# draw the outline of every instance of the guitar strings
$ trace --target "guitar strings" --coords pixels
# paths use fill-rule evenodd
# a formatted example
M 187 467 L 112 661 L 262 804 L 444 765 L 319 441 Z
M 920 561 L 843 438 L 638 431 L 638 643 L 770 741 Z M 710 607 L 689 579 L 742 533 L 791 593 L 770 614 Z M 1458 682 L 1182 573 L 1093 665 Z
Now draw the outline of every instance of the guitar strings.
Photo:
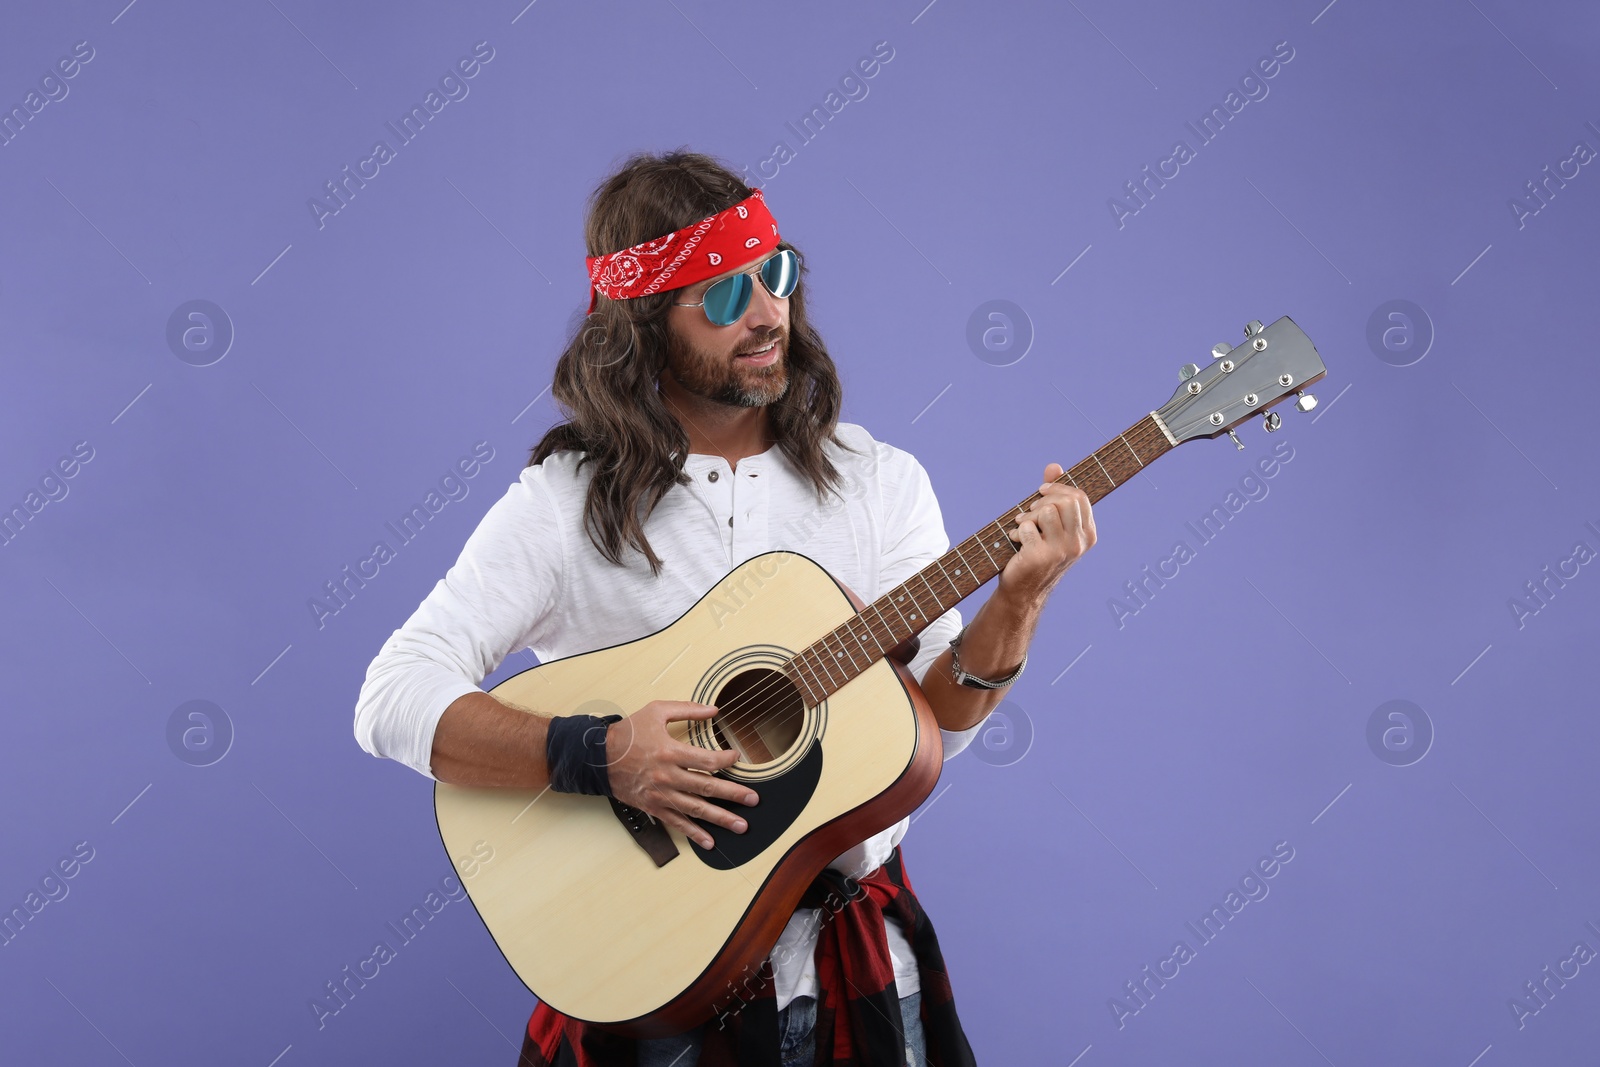
M 1099 453 L 1112 446 L 1116 440 L 1121 440 L 1128 448 L 1139 465 L 1139 472 L 1148 464 L 1139 455 L 1128 435 L 1132 433 L 1133 439 L 1143 446 L 1160 445 L 1159 449 L 1152 456 L 1152 461 L 1173 447 L 1153 418 L 1147 416 L 1137 422 L 1117 438 L 1107 442 L 1088 457 L 1064 472 L 1062 476 L 1054 481 L 1060 483 L 1063 479 L 1078 487 L 1079 468 L 1083 468 L 1082 474 L 1092 474 L 1095 468 L 1088 465 L 1093 462 L 1110 484 L 1107 494 L 1113 489 L 1126 482 L 1120 483 L 1113 481 L 1099 457 Z M 851 668 L 856 669 L 854 654 L 848 651 L 849 646 L 837 637 L 838 630 L 850 627 L 851 623 L 845 623 L 831 631 L 785 662 L 784 667 L 773 671 L 775 678 L 771 681 L 740 694 L 726 707 L 718 706 L 718 717 L 727 714 L 731 716 L 735 713 L 746 712 L 780 691 L 786 682 L 798 690 L 803 683 L 787 673 L 786 668 L 797 665 L 799 660 L 811 649 L 816 647 L 832 636 L 851 659 Z M 768 725 L 783 713 L 779 710 L 771 713 L 764 718 L 758 716 L 754 721 L 748 724 L 742 724 L 748 730 L 758 733 L 760 729 Z M 1209 383 L 1202 384 L 1202 392 L 1186 395 L 1183 399 L 1183 404 L 1187 406 L 1197 402 L 1209 386 L 1213 386 L 1224 380 L 1222 376 L 1218 376 Z M 957 559 L 970 570 L 971 562 L 967 560 L 961 546 L 977 537 L 975 533 L 953 549 Z M 869 655 L 869 661 L 866 667 L 857 670 L 857 676 L 863 673 L 885 657 L 888 651 L 881 649 L 875 656 Z M 1008 512 L 1007 517 L 1014 513 L 1021 514 L 1035 498 L 1041 497 L 1041 493 L 1035 492 L 1021 502 L 1012 512 Z M 1243 356 L 1238 357 L 1235 364 L 1235 369 L 1240 368 L 1258 353 L 1253 349 L 1248 349 Z M 877 641 L 877 634 L 870 620 L 867 620 L 867 631 L 873 634 L 874 641 Z M 865 607 L 854 615 L 853 619 L 864 619 Z M 940 565 L 941 574 L 943 570 L 941 563 L 945 556 L 941 556 L 929 566 Z M 921 575 L 929 568 L 925 567 L 911 578 Z M 924 578 L 924 583 L 932 593 L 932 585 Z M 876 609 L 880 618 L 885 618 L 881 609 Z M 989 525 L 999 525 L 1002 520 L 997 519 Z M 959 591 L 946 575 L 946 581 Z M 835 692 L 844 685 L 839 685 L 829 692 Z M 832 684 L 831 674 L 826 680 L 827 684 Z M 813 677 L 818 674 L 814 667 L 812 671 Z M 900 585 L 906 585 L 912 580 L 908 579 Z M 939 603 L 939 597 L 935 593 L 935 601 Z M 852 678 L 847 678 L 843 684 L 847 684 Z M 913 603 L 917 603 L 913 592 Z M 869 608 L 878 602 L 873 601 Z M 978 585 L 986 584 L 988 579 Z M 890 631 L 892 636 L 893 630 L 891 624 Z M 1242 345 L 1237 348 L 1247 348 Z M 966 598 L 964 594 L 959 599 Z M 988 562 L 993 563 L 992 557 Z M 948 551 L 945 555 L 952 554 Z M 741 758 L 744 752 L 740 752 Z
M 727 707 L 718 706 L 718 717 L 726 713 L 731 717 L 736 713 L 746 712 L 783 688 L 784 683 L 787 682 L 798 689 L 801 683 L 781 669 L 773 672 L 775 676 L 773 680 L 738 695 L 734 700 L 729 702 Z M 1153 421 L 1147 417 L 1129 429 L 1141 444 L 1147 446 L 1160 443 L 1165 445 L 1157 454 L 1152 456 L 1152 460 L 1171 448 L 1170 444 L 1166 443 L 1164 434 L 1157 435 L 1158 428 Z M 1064 472 L 1062 478 L 1057 479 L 1058 484 L 1063 478 L 1077 485 L 1076 479 L 1071 475 L 1080 468 L 1085 468 L 1084 473 L 1092 473 L 1094 468 L 1087 466 L 1091 461 L 1101 468 L 1102 474 L 1106 470 L 1099 460 L 1099 452 L 1110 446 L 1112 442 L 1108 442 L 1088 458 L 1082 461 L 1069 470 Z M 805 650 L 785 662 L 785 667 L 796 664 L 800 657 L 811 648 L 815 648 L 830 636 L 834 636 L 835 641 L 843 648 L 849 648 L 836 635 L 839 629 L 847 627 L 851 624 L 847 623 L 836 628 L 827 635 L 815 642 Z M 765 717 L 757 717 L 752 723 L 742 725 L 758 734 L 760 729 L 768 725 L 783 713 L 779 710 L 773 712 Z M 959 544 L 954 551 L 957 559 L 970 569 L 971 563 L 966 559 L 964 554 L 966 550 L 960 547 L 975 539 L 976 534 Z M 874 656 L 869 656 L 869 661 L 866 668 L 858 669 L 858 674 L 870 669 L 875 663 L 886 655 L 886 651 L 882 650 Z M 1147 465 L 1144 461 L 1140 459 L 1137 451 L 1132 446 L 1131 442 L 1126 442 L 1127 432 L 1119 437 L 1128 444 L 1129 451 L 1133 453 L 1134 459 L 1139 462 L 1140 469 Z M 1040 497 L 1040 493 L 1034 493 L 1015 509 L 1019 513 L 1036 497 Z M 869 619 L 867 625 L 868 632 L 872 632 L 875 640 L 877 640 L 876 633 Z M 1111 480 L 1108 473 L 1106 477 L 1112 489 L 1123 483 L 1118 483 Z M 853 618 L 864 618 L 865 608 L 862 612 L 857 612 Z M 845 653 L 851 656 L 851 667 L 856 668 L 853 654 Z M 929 591 L 932 592 L 932 586 L 924 578 L 924 583 L 928 585 Z M 880 618 L 885 618 L 880 608 L 878 612 Z M 959 593 L 959 588 L 955 587 L 954 583 L 950 582 L 953 588 Z M 990 525 L 998 525 L 1000 520 L 996 521 Z M 935 561 L 936 566 L 944 557 Z M 828 679 L 828 683 L 832 684 L 831 675 Z M 936 593 L 934 598 L 938 603 L 938 597 Z M 842 684 L 833 690 L 837 692 L 837 688 L 842 688 Z M 847 678 L 844 684 L 853 679 Z M 740 750 L 741 757 L 745 754 Z M 979 583 L 979 588 L 985 583 Z M 817 674 L 814 668 L 812 674 Z M 993 563 L 992 557 L 988 562 Z M 945 580 L 949 581 L 948 574 Z M 891 626 L 891 636 L 893 631 Z M 943 569 L 941 565 L 941 573 Z
M 787 668 L 796 665 L 798 661 L 806 652 L 820 644 L 830 636 L 836 635 L 839 629 L 849 627 L 851 623 L 845 623 L 826 634 L 807 648 L 798 653 L 785 662 L 783 668 L 773 670 L 774 678 L 738 695 L 725 706 L 718 705 L 717 719 L 727 714 L 731 725 L 737 715 L 755 709 L 760 710 L 760 705 L 773 696 L 780 693 L 783 689 L 786 683 L 799 691 L 803 683 L 787 673 Z M 1136 440 L 1142 445 L 1148 446 L 1159 443 L 1166 444 L 1164 435 L 1160 434 L 1153 420 L 1147 417 L 1129 428 Z M 1085 468 L 1083 473 L 1087 474 L 1093 472 L 1095 468 L 1087 466 L 1092 462 L 1104 472 L 1104 468 L 1099 459 L 1099 452 L 1111 446 L 1112 442 L 1108 442 L 1089 457 L 1077 464 L 1072 468 L 1063 472 L 1062 477 L 1055 480 L 1058 484 L 1064 479 L 1071 482 L 1076 486 L 1078 480 L 1072 475 L 1081 468 Z M 740 723 L 742 728 L 759 735 L 760 730 L 768 726 L 779 718 L 784 713 L 782 709 L 777 709 L 764 716 L 759 716 L 749 723 Z M 976 534 L 959 544 L 953 551 L 957 559 L 970 570 L 971 562 L 965 558 L 964 551 L 961 546 L 975 539 Z M 875 655 L 869 655 L 869 661 L 866 667 L 858 670 L 857 676 L 866 670 L 870 670 L 872 666 L 886 656 L 888 650 L 881 650 Z M 1139 462 L 1141 471 L 1146 464 L 1139 456 L 1137 450 L 1132 447 L 1132 443 L 1127 441 L 1127 431 L 1118 438 L 1128 444 L 1129 451 L 1133 453 L 1135 460 Z M 1015 513 L 1021 513 L 1037 497 L 1042 495 L 1036 492 L 1023 500 L 1014 510 Z M 867 624 L 867 631 L 873 634 L 874 640 L 877 641 L 877 635 L 872 623 L 868 619 Z M 853 619 L 864 619 L 866 607 L 854 615 Z M 1123 483 L 1113 482 L 1107 473 L 1106 478 L 1112 489 Z M 854 654 L 848 652 L 845 653 L 851 657 L 851 668 L 856 669 Z M 1153 459 L 1171 448 L 1169 443 Z M 842 648 L 849 648 L 835 636 L 835 641 L 840 644 Z M 935 566 L 945 558 L 942 556 L 933 562 Z M 880 618 L 885 618 L 881 609 L 877 609 Z M 959 588 L 951 581 L 952 588 L 959 592 Z M 1000 519 L 989 525 L 999 525 Z M 924 572 L 919 571 L 917 575 L 912 575 L 913 579 Z M 742 758 L 744 754 L 742 750 L 737 750 Z M 802 710 L 805 708 L 802 692 Z M 911 579 L 907 579 L 902 585 L 908 584 Z M 987 583 L 987 578 L 984 583 L 980 583 L 978 588 Z M 828 685 L 832 682 L 831 675 L 828 679 Z M 813 668 L 812 672 L 815 676 L 818 672 Z M 851 678 L 847 678 L 844 684 L 848 684 Z M 927 588 L 932 592 L 932 587 L 930 583 Z M 969 594 L 965 594 L 959 599 L 963 599 Z M 938 597 L 935 593 L 935 601 L 938 602 Z M 841 685 L 832 690 L 836 692 Z M 891 636 L 893 632 L 892 626 L 890 630 Z M 945 555 L 952 554 L 948 551 Z
M 882 642 L 878 638 L 876 628 L 870 619 L 866 619 L 866 608 L 874 606 L 878 601 L 874 601 L 852 616 L 852 620 L 842 624 L 785 662 L 784 668 L 773 672 L 775 676 L 771 681 L 740 694 L 726 706 L 718 706 L 718 717 L 726 713 L 732 716 L 737 713 L 746 712 L 783 688 L 786 682 L 798 689 L 803 685 L 811 686 L 801 677 L 791 676 L 786 670 L 792 666 L 798 668 L 798 662 L 806 653 L 822 644 L 831 636 L 850 659 L 850 668 L 857 671 L 857 676 L 869 669 L 877 662 L 885 657 L 892 646 L 887 649 L 882 647 Z M 851 628 L 855 619 L 862 619 L 866 621 L 867 631 L 873 635 L 874 641 L 880 645 L 880 650 L 875 654 L 869 653 L 863 648 L 862 652 L 869 658 L 866 667 L 860 667 L 853 653 L 848 651 L 849 647 L 837 636 L 838 630 Z M 973 535 L 939 558 L 924 571 L 938 564 L 943 574 L 942 562 L 951 555 L 970 571 L 973 562 L 965 555 L 973 549 L 965 546 L 977 538 Z M 831 672 L 812 666 L 811 673 L 813 678 L 833 687 L 829 692 L 835 692 L 853 678 L 846 678 L 844 682 L 835 686 Z M 760 729 L 768 725 L 783 713 L 780 709 L 764 717 L 758 717 L 746 726 L 751 730 L 759 733 Z M 894 633 L 892 624 L 888 623 L 888 616 L 880 609 L 873 608 L 889 629 L 891 637 Z M 959 595 L 958 600 L 970 594 L 961 594 L 959 587 L 946 574 L 946 580 Z M 935 603 L 940 603 L 939 595 L 934 593 L 932 584 L 923 579 L 925 585 L 934 596 Z M 819 664 L 827 662 L 820 648 L 815 654 Z M 992 565 L 994 561 L 980 545 L 975 545 L 984 555 Z M 923 572 L 919 570 L 918 575 L 914 575 L 900 585 L 909 587 L 910 582 Z M 916 600 L 916 594 L 912 593 L 914 604 L 921 608 L 920 602 Z M 999 525 L 999 519 L 990 525 Z M 974 588 L 981 588 L 983 582 Z M 896 607 L 895 614 L 900 614 Z
M 773 670 L 773 678 L 738 695 L 726 705 L 718 705 L 717 719 L 727 715 L 732 724 L 740 714 L 755 710 L 760 711 L 763 703 L 772 696 L 781 692 L 784 688 L 786 683 L 798 690 L 803 686 L 809 687 L 813 684 L 806 682 L 803 678 L 794 676 L 788 673 L 789 668 L 794 667 L 798 676 L 798 661 L 811 650 L 822 644 L 832 635 L 842 649 L 848 648 L 836 635 L 839 629 L 850 627 L 854 622 L 845 622 L 787 660 L 781 668 Z M 878 638 L 876 629 L 870 620 L 866 620 L 868 632 L 872 634 L 874 639 L 880 646 L 880 651 L 873 655 L 863 648 L 862 652 L 868 659 L 866 667 L 859 667 L 854 654 L 846 652 L 850 659 L 850 668 L 857 671 L 857 675 L 863 673 L 885 657 L 890 649 L 881 648 L 882 643 Z M 767 715 L 759 715 L 750 722 L 738 724 L 743 728 L 757 734 L 785 713 L 780 707 Z M 814 678 L 831 686 L 833 682 L 832 675 L 813 667 L 810 672 Z M 970 569 L 972 563 L 967 559 L 958 545 L 954 552 L 963 565 Z M 873 606 L 869 604 L 852 616 L 852 620 L 865 618 L 866 608 Z M 834 687 L 831 691 L 835 692 L 853 678 L 846 678 L 844 682 Z M 887 624 L 887 618 L 880 609 L 878 614 Z M 819 662 L 827 662 L 821 659 L 820 650 L 816 655 Z M 951 582 L 952 587 L 958 594 L 961 590 Z M 805 706 L 802 691 L 802 710 Z M 935 593 L 935 603 L 940 601 Z M 890 635 L 893 635 L 892 625 L 890 625 Z M 932 586 L 928 585 L 929 591 L 932 592 Z M 961 599 L 970 594 L 963 594 Z M 909 580 L 901 585 L 909 584 Z M 740 750 L 741 757 L 745 754 Z M 952 554 L 947 551 L 946 556 Z
M 802 683 L 781 669 L 773 672 L 776 677 L 772 680 L 738 695 L 725 707 L 718 705 L 718 717 L 724 714 L 733 715 L 740 712 L 746 712 L 780 690 L 786 681 L 798 689 Z M 1166 445 L 1157 454 L 1152 456 L 1152 460 L 1171 448 L 1170 444 L 1165 443 L 1165 435 L 1159 433 L 1154 421 L 1147 417 L 1136 424 L 1129 430 L 1142 445 L 1149 446 L 1157 443 Z M 1101 468 L 1102 473 L 1104 473 L 1104 466 L 1099 460 L 1099 452 L 1111 446 L 1112 442 L 1108 442 L 1088 458 L 1063 473 L 1062 478 L 1056 479 L 1058 483 L 1065 478 L 1076 486 L 1077 482 L 1072 473 L 1084 467 L 1084 474 L 1092 473 L 1095 469 L 1087 465 L 1092 462 Z M 806 652 L 827 640 L 828 636 L 834 636 L 835 641 L 844 649 L 849 649 L 836 635 L 839 629 L 846 628 L 852 624 L 846 623 L 834 629 L 800 653 L 786 661 L 785 667 L 796 664 L 800 657 Z M 763 727 L 768 725 L 783 713 L 779 710 L 771 713 L 764 718 L 759 717 L 749 724 L 744 724 L 748 729 L 758 732 Z M 966 559 L 964 554 L 966 550 L 960 547 L 975 539 L 976 534 L 959 544 L 954 551 L 957 559 L 970 569 L 972 563 Z M 858 669 L 858 675 L 868 669 L 885 656 L 887 650 L 881 650 L 874 656 L 869 656 L 869 661 L 866 667 Z M 1022 502 L 1015 510 L 1019 513 L 1035 498 L 1042 495 L 1036 492 Z M 1137 450 L 1133 449 L 1131 442 L 1128 442 L 1129 451 L 1133 453 L 1134 459 L 1139 462 L 1140 469 L 1147 465 L 1139 456 Z M 1121 484 L 1125 484 L 1126 480 L 1122 483 L 1113 482 L 1106 473 L 1106 480 L 1111 484 L 1107 492 Z M 875 640 L 877 640 L 876 633 L 869 619 L 867 625 L 868 632 L 872 632 Z M 852 617 L 857 619 L 864 618 L 865 608 Z M 851 668 L 856 668 L 853 655 L 847 651 L 846 655 L 851 655 Z M 836 691 L 852 679 L 848 678 L 843 683 L 831 691 Z M 1127 431 L 1118 437 L 1126 442 Z M 932 592 L 932 586 L 924 578 L 924 583 L 928 585 L 929 591 Z M 877 610 L 880 618 L 886 618 L 881 610 Z M 934 564 L 939 564 L 945 557 L 941 556 Z M 959 588 L 955 587 L 954 582 L 948 583 L 959 592 Z M 827 680 L 828 684 L 832 684 L 831 674 Z M 997 520 L 990 525 L 998 525 L 1001 520 Z M 935 601 L 938 602 L 938 597 L 935 593 Z M 812 673 L 816 676 L 817 672 L 813 669 Z M 979 588 L 985 583 L 979 583 Z M 951 555 L 948 551 L 945 555 Z M 983 546 L 979 545 L 980 551 Z M 919 571 L 918 575 L 924 572 Z M 993 562 L 992 557 L 989 562 Z M 891 626 L 891 636 L 893 631 Z M 741 750 L 740 755 L 744 755 Z M 900 583 L 904 585 L 908 583 Z

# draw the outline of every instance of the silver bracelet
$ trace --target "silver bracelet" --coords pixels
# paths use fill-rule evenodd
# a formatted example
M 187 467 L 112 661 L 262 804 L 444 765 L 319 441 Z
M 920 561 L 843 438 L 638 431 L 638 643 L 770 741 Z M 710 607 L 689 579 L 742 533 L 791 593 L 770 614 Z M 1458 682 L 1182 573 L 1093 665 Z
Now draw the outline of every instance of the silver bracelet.
M 966 627 L 964 625 L 951 641 L 949 646 L 952 653 L 952 671 L 954 679 L 957 683 L 973 688 L 988 690 L 1003 688 L 1012 684 L 1020 677 L 1027 663 L 1027 656 L 1025 652 L 1021 664 L 1007 677 L 1000 680 L 989 680 L 967 673 L 961 668 L 956 651 L 964 635 Z

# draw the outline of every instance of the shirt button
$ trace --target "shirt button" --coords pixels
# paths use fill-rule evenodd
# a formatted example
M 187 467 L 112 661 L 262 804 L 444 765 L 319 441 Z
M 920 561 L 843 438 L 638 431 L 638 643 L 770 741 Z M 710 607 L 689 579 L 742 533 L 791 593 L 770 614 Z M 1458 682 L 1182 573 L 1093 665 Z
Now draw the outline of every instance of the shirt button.
M 708 473 L 708 480 L 715 483 L 719 477 L 718 471 L 713 470 Z
M 731 528 L 733 525 L 733 518 L 730 514 L 728 521 L 728 524 Z

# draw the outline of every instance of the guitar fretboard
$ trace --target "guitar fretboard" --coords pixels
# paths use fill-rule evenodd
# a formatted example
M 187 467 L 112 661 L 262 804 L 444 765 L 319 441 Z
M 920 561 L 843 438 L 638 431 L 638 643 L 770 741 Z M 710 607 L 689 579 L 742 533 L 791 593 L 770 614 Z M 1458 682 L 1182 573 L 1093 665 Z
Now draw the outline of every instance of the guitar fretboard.
M 1009 538 L 1005 528 L 1043 495 L 1036 492 L 907 580 L 865 607 L 848 621 L 793 657 L 784 671 L 800 689 L 809 707 L 820 702 L 993 578 L 1021 548 Z M 1058 483 L 1080 487 L 1094 504 L 1173 447 L 1153 412 L 1057 478 Z

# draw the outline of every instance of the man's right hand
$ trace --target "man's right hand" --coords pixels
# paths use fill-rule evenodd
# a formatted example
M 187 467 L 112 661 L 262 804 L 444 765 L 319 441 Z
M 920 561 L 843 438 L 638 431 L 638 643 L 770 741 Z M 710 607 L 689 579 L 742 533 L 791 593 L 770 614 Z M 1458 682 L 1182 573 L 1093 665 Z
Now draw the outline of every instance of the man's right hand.
M 656 700 L 607 727 L 606 747 L 609 781 L 613 795 L 619 800 L 648 813 L 707 849 L 714 841 L 693 819 L 698 819 L 742 834 L 748 825 L 733 812 L 707 800 L 708 796 L 753 806 L 758 797 L 750 788 L 713 777 L 714 772 L 731 766 L 739 757 L 733 750 L 713 751 L 677 740 L 665 727 L 669 721 L 710 718 L 716 714 L 716 707 L 687 701 Z

